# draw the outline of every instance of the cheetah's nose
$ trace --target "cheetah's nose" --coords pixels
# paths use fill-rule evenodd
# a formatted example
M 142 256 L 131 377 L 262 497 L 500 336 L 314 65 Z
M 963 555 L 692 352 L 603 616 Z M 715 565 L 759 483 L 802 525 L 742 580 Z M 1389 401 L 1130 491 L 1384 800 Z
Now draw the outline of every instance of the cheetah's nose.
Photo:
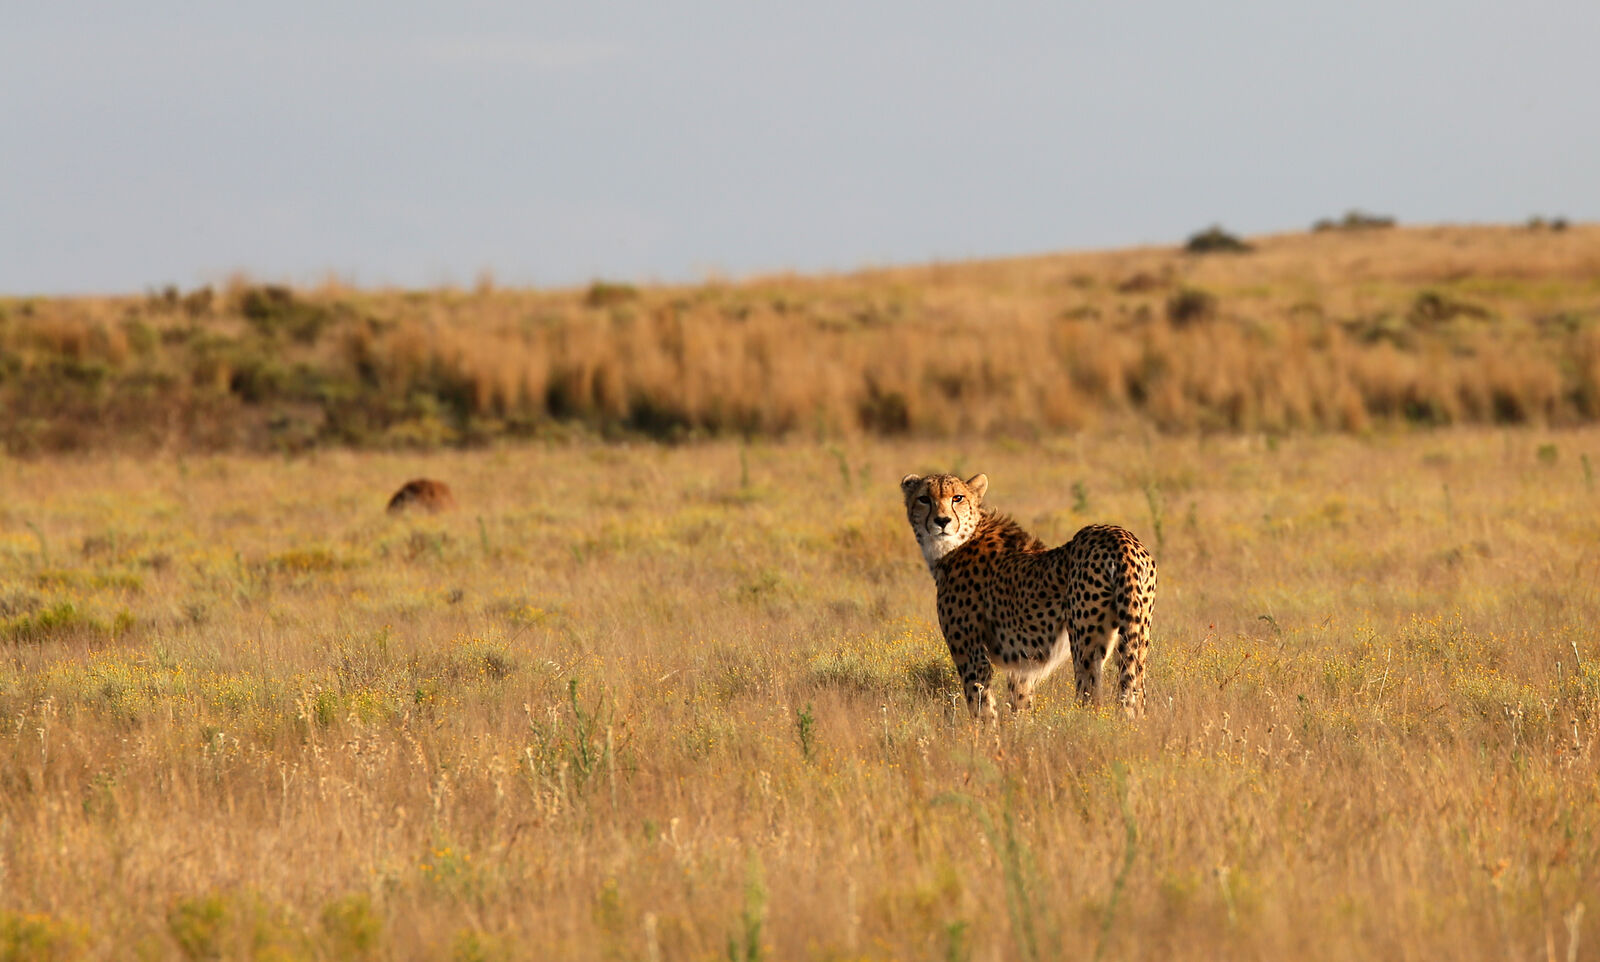
M 935 523 L 942 529 L 946 528 L 953 518 L 940 516 L 934 519 Z

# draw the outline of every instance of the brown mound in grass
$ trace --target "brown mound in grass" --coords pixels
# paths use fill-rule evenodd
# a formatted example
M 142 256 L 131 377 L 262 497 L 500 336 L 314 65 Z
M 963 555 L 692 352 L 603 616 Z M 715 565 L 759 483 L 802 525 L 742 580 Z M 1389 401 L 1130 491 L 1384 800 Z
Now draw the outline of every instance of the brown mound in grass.
M 387 511 L 392 514 L 414 509 L 424 510 L 433 513 L 454 508 L 456 504 L 451 488 L 444 482 L 425 478 L 419 478 L 408 481 L 396 492 L 388 502 Z

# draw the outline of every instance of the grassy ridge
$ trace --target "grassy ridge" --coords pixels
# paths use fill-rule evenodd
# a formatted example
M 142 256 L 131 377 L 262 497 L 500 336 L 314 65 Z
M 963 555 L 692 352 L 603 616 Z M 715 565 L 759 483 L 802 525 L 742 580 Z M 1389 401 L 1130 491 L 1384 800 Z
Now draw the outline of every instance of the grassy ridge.
M 967 444 L 867 438 L 838 444 L 528 445 L 417 454 L 329 451 L 292 459 L 235 455 L 144 459 L 99 455 L 0 461 L 0 866 L 0 953 L 22 957 L 601 959 L 1499 958 L 1592 955 L 1600 871 L 1599 431 L 1590 428 L 1278 439 L 1137 437 Z M 1161 563 L 1146 719 L 1137 724 L 1072 706 L 1070 677 L 1042 684 L 1037 714 L 983 732 L 967 725 L 933 616 L 933 590 L 898 505 L 897 477 L 933 467 L 990 473 L 993 501 L 1054 543 L 1092 519 L 1128 523 Z M 417 472 L 449 480 L 464 507 L 453 515 L 392 519 L 381 512 L 388 491 Z
M 551 434 L 852 438 L 864 435 L 942 437 L 981 431 L 1032 438 L 1099 425 L 1149 424 L 1163 430 L 1362 430 L 1383 423 L 1572 425 L 1600 420 L 1600 226 L 1580 226 L 1557 232 L 1519 228 L 1453 228 L 1323 232 L 1259 239 L 1251 253 L 1202 256 L 1148 249 L 864 272 L 846 276 L 644 288 L 598 283 L 583 291 L 440 291 L 416 293 L 251 286 L 127 298 L 0 301 L 0 442 L 13 454 L 86 449 L 301 449 L 318 446 L 419 447 Z

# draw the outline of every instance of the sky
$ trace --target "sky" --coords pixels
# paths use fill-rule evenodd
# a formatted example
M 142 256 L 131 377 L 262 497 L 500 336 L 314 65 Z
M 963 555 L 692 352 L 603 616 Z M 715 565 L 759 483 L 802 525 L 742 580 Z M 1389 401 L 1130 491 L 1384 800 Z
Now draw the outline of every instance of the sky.
M 472 284 L 486 274 L 503 286 L 569 287 L 597 279 L 674 282 L 1180 241 L 1214 222 L 1243 235 L 1297 229 L 1355 207 L 1410 223 L 1520 222 L 1533 215 L 1600 220 L 1600 4 L 1594 0 L 1258 2 L 992 3 L 808 3 L 208 2 L 64 3 L 9 4 L 0 31 L 0 295 L 130 293 L 219 282 L 240 271 L 261 281 L 419 287 Z

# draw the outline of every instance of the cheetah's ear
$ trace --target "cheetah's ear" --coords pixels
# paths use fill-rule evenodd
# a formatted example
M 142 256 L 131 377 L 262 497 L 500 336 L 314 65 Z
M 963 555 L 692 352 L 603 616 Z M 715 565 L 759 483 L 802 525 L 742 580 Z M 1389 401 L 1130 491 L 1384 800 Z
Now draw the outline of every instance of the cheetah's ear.
M 970 478 L 965 481 L 966 486 L 970 489 L 975 497 L 980 501 L 984 498 L 987 489 L 988 481 L 986 474 L 979 473 Z
M 909 494 L 917 484 L 922 481 L 922 477 L 915 474 L 908 474 L 901 479 L 900 484 L 903 493 Z

